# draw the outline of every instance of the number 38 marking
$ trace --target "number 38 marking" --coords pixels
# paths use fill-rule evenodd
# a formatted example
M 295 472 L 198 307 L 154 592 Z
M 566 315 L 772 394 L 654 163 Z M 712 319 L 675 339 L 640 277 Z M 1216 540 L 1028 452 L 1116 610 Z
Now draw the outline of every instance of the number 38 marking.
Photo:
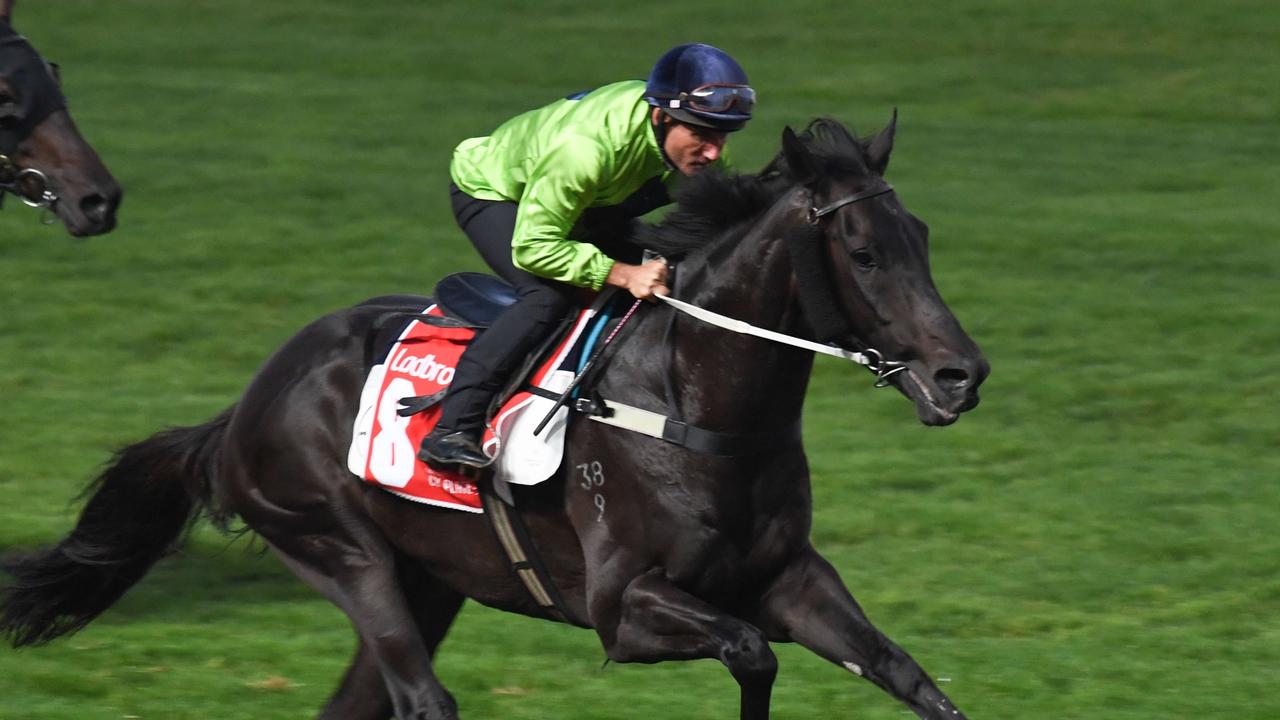
M 590 490 L 594 487 L 602 486 L 605 481 L 602 465 L 598 460 L 593 462 L 580 464 L 576 466 L 582 475 L 582 479 L 579 484 L 585 490 Z
M 598 461 L 576 465 L 581 475 L 579 486 L 588 491 L 601 487 L 605 484 L 605 480 L 602 463 Z M 597 492 L 593 498 L 594 504 L 599 512 L 597 523 L 602 521 L 605 508 L 605 500 L 603 493 Z

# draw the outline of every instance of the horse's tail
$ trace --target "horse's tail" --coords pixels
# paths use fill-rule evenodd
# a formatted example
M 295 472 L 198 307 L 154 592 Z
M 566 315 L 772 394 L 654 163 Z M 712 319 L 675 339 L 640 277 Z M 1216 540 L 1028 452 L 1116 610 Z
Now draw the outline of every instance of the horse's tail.
M 180 546 L 200 512 L 210 502 L 212 481 L 219 471 L 222 443 L 233 409 L 229 409 L 211 421 L 199 426 L 169 429 L 117 452 L 108 467 L 83 492 L 91 495 L 73 530 L 55 546 L 4 559 L 0 567 L 11 576 L 11 582 L 0 588 L 0 634 L 16 647 L 41 644 L 79 630 L 112 605 L 160 559 Z

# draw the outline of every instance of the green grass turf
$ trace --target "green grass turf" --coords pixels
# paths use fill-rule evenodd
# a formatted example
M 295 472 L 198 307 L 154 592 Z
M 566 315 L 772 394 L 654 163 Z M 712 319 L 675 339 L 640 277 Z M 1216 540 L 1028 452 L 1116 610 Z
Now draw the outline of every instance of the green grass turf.
M 815 494 L 814 537 L 878 625 L 908 649 L 972 718 L 1277 718 L 1280 674 L 1280 490 L 1280 282 L 1280 135 L 1280 8 L 1269 2 L 835 2 L 464 3 L 223 0 L 23 1 L 14 21 L 61 68 L 76 120 L 127 189 L 118 231 L 76 243 L 11 201 L 0 215 L 0 550 L 52 542 L 71 526 L 73 496 L 115 448 L 173 424 L 200 423 L 234 400 L 265 356 L 312 317 L 379 293 L 428 290 L 447 271 L 480 267 L 449 216 L 444 189 L 451 146 L 515 113 L 577 89 L 642 74 L 665 47 L 695 38 L 721 45 L 742 59 L 762 97 L 757 121 L 732 142 L 740 166 L 757 167 L 775 151 L 782 126 L 829 114 L 870 133 L 900 108 L 899 137 L 889 176 L 908 206 L 929 223 L 936 283 L 994 365 L 981 407 L 947 430 L 922 429 L 901 396 L 872 390 L 865 374 L 820 359 L 805 415 Z M 353 646 L 346 620 L 270 558 L 205 529 L 86 631 L 42 649 L 0 652 L 0 719 L 311 718 L 339 678 Z M 441 652 L 438 670 L 469 718 L 736 717 L 736 688 L 716 662 L 606 667 L 593 634 L 468 606 Z M 776 717 L 900 718 L 905 710 L 871 686 L 795 647 L 781 647 Z

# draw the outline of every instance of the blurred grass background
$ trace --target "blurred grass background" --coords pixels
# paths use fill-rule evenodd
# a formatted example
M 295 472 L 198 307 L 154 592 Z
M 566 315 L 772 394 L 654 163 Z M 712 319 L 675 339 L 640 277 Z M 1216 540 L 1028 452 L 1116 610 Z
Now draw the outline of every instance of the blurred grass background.
M 830 114 L 869 134 L 901 111 L 890 177 L 907 205 L 930 224 L 935 281 L 994 366 L 980 408 L 949 429 L 924 430 L 901 396 L 873 391 L 861 372 L 820 359 L 805 414 L 815 494 L 815 538 L 877 624 L 915 656 L 971 718 L 1280 718 L 1280 548 L 1275 529 L 1280 519 L 1280 311 L 1280 135 L 1280 6 L 1262 2 L 972 2 L 947 4 L 846 2 L 461 3 L 208 0 L 19 0 L 13 24 L 60 65 L 75 119 L 127 190 L 116 233 L 75 242 L 11 200 L 0 215 L 0 550 L 53 542 L 71 527 L 75 494 L 116 448 L 174 424 L 200 423 L 233 402 L 265 356 L 311 318 L 376 294 L 426 291 L 446 272 L 480 267 L 448 212 L 445 188 L 451 147 L 516 113 L 579 89 L 638 76 L 669 46 L 697 39 L 721 46 L 742 60 L 762 98 L 756 121 L 732 141 L 738 164 L 757 168 L 775 152 L 782 127 Z M 0 650 L 0 718 L 312 718 L 344 670 L 354 644 L 344 617 L 255 548 L 202 530 L 185 553 L 165 563 L 88 630 L 41 650 Z M 440 653 L 439 672 L 469 718 L 736 717 L 736 686 L 716 662 L 602 667 L 603 655 L 593 634 L 468 606 Z M 897 718 L 906 711 L 870 685 L 793 647 L 781 647 L 775 716 Z

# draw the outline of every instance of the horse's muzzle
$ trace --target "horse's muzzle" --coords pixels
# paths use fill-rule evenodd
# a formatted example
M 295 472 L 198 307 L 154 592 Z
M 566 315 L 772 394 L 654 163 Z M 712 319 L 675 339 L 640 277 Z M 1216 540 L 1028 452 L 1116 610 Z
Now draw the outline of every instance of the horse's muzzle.
M 932 372 L 922 363 L 915 361 L 907 363 L 907 371 L 894 376 L 894 385 L 915 404 L 920 421 L 927 426 L 945 426 L 954 423 L 962 413 L 974 408 L 980 403 L 978 388 L 990 373 L 990 367 L 985 357 L 979 356 L 973 359 L 955 360 Z
M 116 213 L 122 199 L 123 191 L 112 179 L 109 183 L 100 184 L 91 191 L 76 198 L 64 198 L 56 208 L 68 231 L 72 236 L 83 237 L 104 234 L 116 228 Z

